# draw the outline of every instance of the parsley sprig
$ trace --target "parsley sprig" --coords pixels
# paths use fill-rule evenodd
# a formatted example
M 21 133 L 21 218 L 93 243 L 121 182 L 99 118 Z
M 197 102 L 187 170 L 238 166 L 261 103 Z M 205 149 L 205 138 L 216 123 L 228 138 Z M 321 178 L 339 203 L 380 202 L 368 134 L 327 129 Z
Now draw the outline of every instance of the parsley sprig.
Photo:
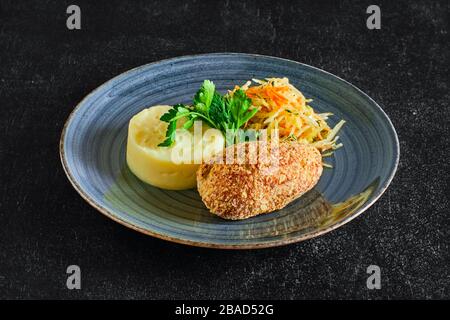
M 258 108 L 250 108 L 251 104 L 251 99 L 247 97 L 244 91 L 240 89 L 235 90 L 233 94 L 222 95 L 216 91 L 214 83 L 206 79 L 194 97 L 192 106 L 188 106 L 183 104 L 176 104 L 166 113 L 161 116 L 160 120 L 169 123 L 166 133 L 166 139 L 157 146 L 169 147 L 174 143 L 177 125 L 177 121 L 182 118 L 188 118 L 182 128 L 187 129 L 191 128 L 196 120 L 201 120 L 207 123 L 210 127 L 218 129 L 225 134 L 230 131 L 234 133 L 256 114 Z

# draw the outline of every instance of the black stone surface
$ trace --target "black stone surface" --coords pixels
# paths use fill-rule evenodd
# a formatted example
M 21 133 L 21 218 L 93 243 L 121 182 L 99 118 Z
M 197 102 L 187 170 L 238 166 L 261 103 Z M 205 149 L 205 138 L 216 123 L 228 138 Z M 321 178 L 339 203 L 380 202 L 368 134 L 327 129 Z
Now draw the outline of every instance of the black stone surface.
M 366 25 L 366 9 L 373 1 L 350 1 L 334 2 L 310 1 L 76 1 L 82 12 L 82 30 L 70 32 L 66 27 L 66 8 L 73 1 L 46 1 L 24 2 L 1 0 L 0 8 L 0 298 L 62 298 L 66 299 L 93 298 L 135 299 L 148 298 L 274 298 L 278 299 L 323 298 L 375 299 L 382 298 L 449 298 L 450 277 L 449 268 L 449 88 L 448 1 L 376 1 L 382 11 L 382 30 L 367 30 Z M 401 158 L 397 174 L 391 186 L 378 202 L 361 216 L 339 229 L 318 238 L 284 247 L 254 251 L 223 251 L 188 247 L 148 237 L 128 229 L 104 217 L 83 201 L 66 179 L 59 161 L 58 144 L 63 124 L 75 105 L 89 92 L 110 78 L 131 68 L 161 59 L 187 54 L 230 51 L 256 53 L 292 59 L 318 67 L 340 76 L 361 88 L 382 105 L 397 129 L 401 146 Z M 82 290 L 66 289 L 66 267 L 72 264 L 80 265 L 82 272 Z M 381 266 L 382 286 L 381 290 L 368 290 L 366 268 L 372 264 Z

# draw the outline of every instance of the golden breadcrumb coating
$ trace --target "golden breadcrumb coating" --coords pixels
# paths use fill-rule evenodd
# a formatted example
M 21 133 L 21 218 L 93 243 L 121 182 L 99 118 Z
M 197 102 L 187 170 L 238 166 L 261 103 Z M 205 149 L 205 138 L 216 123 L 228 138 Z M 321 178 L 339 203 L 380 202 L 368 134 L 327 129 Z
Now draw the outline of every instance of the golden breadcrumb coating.
M 282 142 L 271 152 L 270 144 L 262 144 L 258 142 L 249 142 L 231 146 L 226 149 L 233 148 L 236 154 L 239 147 L 245 152 L 245 162 L 229 164 L 217 163 L 218 158 L 214 159 L 208 163 L 202 164 L 197 171 L 197 184 L 199 193 L 203 201 L 212 213 L 226 219 L 243 219 L 281 209 L 289 203 L 314 187 L 322 174 L 322 156 L 316 148 L 309 145 L 296 142 Z M 252 164 L 249 150 L 263 145 L 268 150 L 267 157 L 258 157 Z

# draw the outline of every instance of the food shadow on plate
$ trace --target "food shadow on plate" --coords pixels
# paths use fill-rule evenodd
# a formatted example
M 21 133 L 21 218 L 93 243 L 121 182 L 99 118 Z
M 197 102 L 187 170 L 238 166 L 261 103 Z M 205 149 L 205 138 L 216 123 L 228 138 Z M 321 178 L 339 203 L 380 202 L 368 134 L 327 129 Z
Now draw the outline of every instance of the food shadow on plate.
M 136 216 L 140 216 L 140 219 L 151 219 L 158 216 L 176 220 L 181 219 L 195 227 L 197 225 L 218 225 L 230 231 L 230 235 L 245 239 L 277 237 L 294 233 L 305 234 L 319 232 L 332 226 L 349 217 L 365 204 L 379 185 L 379 178 L 375 180 L 361 192 L 350 197 L 344 201 L 337 203 L 331 203 L 316 189 L 312 189 L 282 209 L 274 212 L 243 220 L 225 220 L 210 213 L 203 203 L 196 189 L 179 191 L 163 190 L 141 182 L 124 163 L 120 174 L 116 177 L 116 181 L 104 195 L 105 202 L 120 210 Z M 132 206 L 129 201 L 135 202 Z

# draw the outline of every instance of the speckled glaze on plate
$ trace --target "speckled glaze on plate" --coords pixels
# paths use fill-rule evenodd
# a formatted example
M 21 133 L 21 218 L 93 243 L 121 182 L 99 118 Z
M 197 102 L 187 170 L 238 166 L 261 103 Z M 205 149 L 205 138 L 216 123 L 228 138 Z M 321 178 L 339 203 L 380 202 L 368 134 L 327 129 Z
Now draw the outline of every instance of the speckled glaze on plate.
M 351 84 L 331 74 L 316 68 L 290 60 L 258 55 L 231 53 L 219 53 L 181 57 L 165 60 L 135 68 L 112 79 L 95 90 L 79 103 L 65 124 L 60 141 L 60 155 L 65 172 L 73 186 L 88 203 L 110 218 L 130 228 L 155 237 L 184 244 L 207 247 L 234 249 L 271 247 L 300 241 L 331 231 L 358 216 L 378 199 L 388 186 L 393 177 L 397 167 L 399 156 L 398 138 L 390 120 L 380 107 L 369 97 Z M 315 188 L 283 209 L 275 212 L 240 221 L 227 221 L 210 214 L 202 202 L 196 190 L 169 191 L 156 188 L 139 181 L 127 168 L 125 158 L 127 127 L 130 118 L 144 108 L 159 104 L 189 103 L 204 79 L 212 79 L 221 93 L 250 78 L 286 77 L 308 97 L 313 99 L 312 106 L 319 112 L 332 112 L 336 115 L 329 120 L 332 127 L 340 118 L 348 121 L 339 134 L 344 147 L 339 149 L 332 158 L 327 158 L 327 162 L 333 165 L 334 169 L 326 169 Z

